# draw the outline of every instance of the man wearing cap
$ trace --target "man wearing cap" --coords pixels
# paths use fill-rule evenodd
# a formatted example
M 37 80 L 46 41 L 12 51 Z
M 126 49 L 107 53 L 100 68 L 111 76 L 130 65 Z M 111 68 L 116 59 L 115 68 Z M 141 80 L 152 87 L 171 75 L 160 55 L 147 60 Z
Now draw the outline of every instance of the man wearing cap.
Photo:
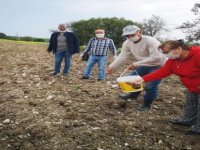
M 88 43 L 86 48 L 84 51 L 84 53 L 88 53 L 89 51 L 90 55 L 83 73 L 82 79 L 89 79 L 91 71 L 94 65 L 95 65 L 97 62 L 99 71 L 98 74 L 98 81 L 105 80 L 106 76 L 105 73 L 107 61 L 107 57 L 108 51 L 109 49 L 111 51 L 115 59 L 117 55 L 115 46 L 113 40 L 108 38 L 105 38 L 105 31 L 102 29 L 97 29 L 95 32 L 96 37 L 91 38 Z M 84 54 L 80 55 L 83 56 L 83 55 Z
M 63 71 L 63 75 L 65 76 L 68 74 L 71 63 L 71 59 L 73 54 L 78 53 L 79 53 L 79 44 L 78 40 L 73 32 L 70 32 L 66 31 L 66 25 L 64 24 L 59 24 L 58 27 L 59 31 L 52 34 L 49 42 L 49 46 L 47 50 L 49 52 L 53 51 L 53 52 L 55 55 L 55 65 L 54 72 L 49 75 L 56 75 L 59 73 L 60 73 L 61 64 L 64 57 L 65 63 L 64 69 Z
M 154 38 L 149 36 L 142 35 L 140 28 L 134 25 L 130 25 L 124 28 L 123 27 L 123 32 L 122 36 L 126 36 L 127 40 L 123 43 L 121 52 L 117 58 L 113 63 L 109 65 L 108 72 L 111 75 L 112 71 L 117 69 L 123 63 L 130 59 L 128 58 L 134 56 L 136 60 L 136 62 L 134 62 L 129 66 L 129 70 L 135 70 L 129 75 L 137 75 L 136 72 L 141 76 L 148 74 L 157 70 L 162 66 L 164 65 L 167 59 L 166 58 L 163 54 L 159 52 L 158 47 L 160 44 L 160 42 Z M 157 98 L 157 96 L 158 86 L 161 81 L 162 80 L 157 80 L 155 81 L 146 83 L 145 85 L 144 104 L 137 109 L 141 111 L 146 111 L 150 110 L 152 102 Z M 131 99 L 135 99 L 139 96 L 140 92 L 134 92 L 123 95 L 119 95 L 119 97 L 125 100 Z

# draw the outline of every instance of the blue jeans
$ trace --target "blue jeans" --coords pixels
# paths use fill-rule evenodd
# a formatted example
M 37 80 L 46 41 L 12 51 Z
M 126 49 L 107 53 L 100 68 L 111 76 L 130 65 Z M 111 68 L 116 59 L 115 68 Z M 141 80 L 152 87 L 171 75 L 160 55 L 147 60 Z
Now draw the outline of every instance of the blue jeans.
M 106 68 L 107 60 L 107 56 L 100 56 L 90 55 L 88 60 L 87 63 L 85 70 L 84 68 L 83 76 L 88 77 L 90 76 L 91 71 L 93 67 L 97 62 L 98 66 L 98 70 L 99 68 L 98 73 L 98 79 L 103 80 L 105 80 L 106 76 L 105 72 Z
M 161 80 L 156 80 L 154 81 L 145 83 L 145 89 L 144 87 L 145 93 L 144 97 L 143 95 L 144 99 L 144 105 L 149 106 L 152 104 L 153 100 L 155 100 L 157 98 L 158 92 L 158 85 L 160 84 Z M 136 68 L 137 73 L 141 76 L 143 76 L 147 74 L 151 73 L 159 69 L 160 67 L 161 66 L 146 67 L 148 66 L 144 66 Z M 135 71 L 134 71 L 129 75 L 137 75 Z
M 55 54 L 55 71 L 53 72 L 58 73 L 60 73 L 61 64 L 64 57 L 64 61 L 65 63 L 63 73 L 66 74 L 68 74 L 70 68 L 72 55 L 71 54 L 68 50 L 57 50 Z

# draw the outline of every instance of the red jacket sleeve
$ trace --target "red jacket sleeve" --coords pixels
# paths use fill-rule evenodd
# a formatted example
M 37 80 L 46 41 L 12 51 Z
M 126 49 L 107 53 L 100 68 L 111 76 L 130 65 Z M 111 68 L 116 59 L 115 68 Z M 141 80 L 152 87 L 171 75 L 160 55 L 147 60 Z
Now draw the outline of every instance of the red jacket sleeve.
M 142 77 L 145 82 L 148 82 L 161 79 L 166 77 L 172 74 L 173 73 L 172 70 L 173 60 L 171 60 L 169 59 L 165 64 L 165 65 L 158 70 L 152 73 L 146 75 Z

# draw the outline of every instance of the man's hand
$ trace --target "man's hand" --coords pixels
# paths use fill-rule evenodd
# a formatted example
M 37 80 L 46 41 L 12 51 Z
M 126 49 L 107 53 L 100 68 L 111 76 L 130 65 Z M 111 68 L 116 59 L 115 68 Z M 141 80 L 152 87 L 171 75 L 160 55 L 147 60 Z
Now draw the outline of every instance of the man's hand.
M 81 53 L 79 57 L 82 58 L 84 54 L 85 53 Z
M 129 70 L 134 70 L 135 68 L 134 64 L 131 64 L 128 69 Z
M 112 73 L 112 68 L 108 68 L 107 71 L 107 72 L 110 76 Z

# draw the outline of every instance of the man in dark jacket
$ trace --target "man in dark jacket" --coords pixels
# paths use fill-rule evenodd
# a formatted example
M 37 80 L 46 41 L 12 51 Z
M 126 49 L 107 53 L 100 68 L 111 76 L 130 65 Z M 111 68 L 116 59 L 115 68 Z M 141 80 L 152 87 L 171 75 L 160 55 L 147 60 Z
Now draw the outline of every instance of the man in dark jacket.
M 64 24 L 60 24 L 58 27 L 59 31 L 58 32 L 54 32 L 51 36 L 48 49 L 47 50 L 48 52 L 52 52 L 51 51 L 55 54 L 55 67 L 54 72 L 50 75 L 56 75 L 59 73 L 60 73 L 61 64 L 64 57 L 65 63 L 63 73 L 66 76 L 68 74 L 71 63 L 71 59 L 73 54 L 78 53 L 79 53 L 80 49 L 79 48 L 79 43 L 77 38 L 73 32 L 67 32 L 66 29 L 66 25 Z

